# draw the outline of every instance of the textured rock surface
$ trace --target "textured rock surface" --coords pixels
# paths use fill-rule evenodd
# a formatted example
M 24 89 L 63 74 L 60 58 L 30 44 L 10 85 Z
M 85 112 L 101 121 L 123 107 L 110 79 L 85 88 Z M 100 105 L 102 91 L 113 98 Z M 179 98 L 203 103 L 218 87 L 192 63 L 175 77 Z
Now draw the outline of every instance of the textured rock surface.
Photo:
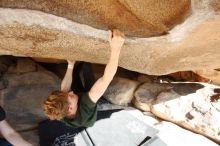
M 219 85 L 220 85 L 220 70 L 219 69 L 217 70 L 201 70 L 193 71 L 203 77 L 210 79 L 212 83 Z
M 142 74 L 139 74 L 137 78 L 137 81 L 141 83 L 152 83 L 153 82 L 155 77 L 153 76 L 146 75 Z
M 109 101 L 114 104 L 118 105 L 122 105 L 126 106 L 130 103 L 134 96 L 133 94 L 139 84 L 139 82 L 130 80 L 129 79 L 121 78 L 117 77 L 119 78 L 114 78 L 113 80 L 107 89 L 103 96 Z
M 7 85 L 5 89 L 0 90 L 0 97 L 1 105 L 5 110 L 7 114 L 7 119 L 12 126 L 18 130 L 23 130 L 25 131 L 29 129 L 36 128 L 38 122 L 46 118 L 43 113 L 42 106 L 43 102 L 48 94 L 53 90 L 59 89 L 60 83 L 60 79 L 52 73 L 46 70 L 33 62 L 22 59 L 17 62 L 17 64 L 13 64 L 9 67 L 7 72 L 3 75 L 2 80 Z M 28 70 L 32 72 L 19 72 L 22 70 Z M 21 66 L 18 62 L 27 63 Z M 29 65 L 30 69 L 26 69 Z
M 162 85 L 158 83 L 145 83 L 138 87 L 139 88 L 135 91 L 134 96 L 135 96 L 133 102 L 133 103 L 135 106 L 137 108 L 144 111 L 151 111 L 151 107 L 157 99 L 157 96 L 162 92 L 167 91 L 172 88 L 172 86 L 168 84 L 164 84 Z
M 198 87 L 203 84 L 196 84 L 191 87 L 185 83 L 185 87 L 181 85 L 175 89 L 177 89 L 176 91 L 166 92 L 159 94 L 158 99 L 152 109 L 152 112 L 159 117 L 173 122 L 190 130 L 203 135 L 207 136 L 211 138 L 220 144 L 220 116 L 219 118 L 220 112 L 220 94 L 214 91 L 220 89 L 218 86 L 212 86 L 204 83 L 204 88 Z M 190 88 L 192 92 L 190 94 Z
M 134 36 L 152 36 L 166 33 L 170 28 L 179 23 L 190 13 L 190 0 L 169 0 L 163 1 L 147 0 L 139 0 L 137 1 L 129 0 L 76 0 L 78 1 L 72 0 L 43 0 L 45 1 L 39 0 L 32 1 L 30 0 L 0 0 L 0 7 L 13 8 L 20 8 L 24 9 L 37 10 L 48 13 L 63 17 L 68 19 L 82 24 L 86 24 L 99 29 L 118 28 L 123 31 L 127 34 Z
M 18 59 L 16 65 L 16 73 L 19 74 L 31 72 L 36 72 L 37 70 L 37 64 L 35 62 L 30 59 L 26 58 L 21 58 L 23 59 Z
M 143 104 L 147 106 L 152 113 L 161 118 L 176 123 L 181 126 L 211 138 L 220 143 L 220 111 L 220 87 L 218 86 L 211 85 L 204 83 L 202 84 L 201 83 L 190 83 L 154 84 L 147 83 L 140 86 L 140 91 L 138 88 L 135 94 L 135 99 L 137 95 L 142 96 L 137 99 L 143 99 L 138 101 Z
M 192 0 L 192 13 L 182 24 L 175 27 L 165 35 L 159 37 L 141 38 L 128 37 L 122 50 L 119 63 L 120 66 L 127 69 L 143 73 L 154 75 L 161 75 L 171 73 L 178 71 L 190 70 L 211 69 L 219 68 L 220 48 L 220 13 L 213 8 L 213 3 L 217 0 Z M 18 56 L 25 56 L 64 59 L 74 59 L 97 63 L 106 64 L 109 56 L 109 53 L 107 39 L 107 32 L 103 30 L 90 27 L 86 25 L 77 23 L 67 19 L 38 11 L 15 9 L 10 9 L 0 8 L 0 54 L 6 54 Z M 128 1 L 127 6 L 131 5 Z
M 192 132 L 182 128 L 172 123 L 164 121 L 159 122 L 158 120 L 150 116 L 145 116 L 138 111 L 129 111 L 129 113 L 130 113 L 137 118 L 147 124 L 159 130 L 159 132 L 157 135 L 157 140 L 153 142 L 152 146 L 162 146 L 160 145 L 169 146 L 195 146 L 199 145 L 210 146 L 217 146 L 219 145 L 215 143 L 202 135 L 196 134 Z

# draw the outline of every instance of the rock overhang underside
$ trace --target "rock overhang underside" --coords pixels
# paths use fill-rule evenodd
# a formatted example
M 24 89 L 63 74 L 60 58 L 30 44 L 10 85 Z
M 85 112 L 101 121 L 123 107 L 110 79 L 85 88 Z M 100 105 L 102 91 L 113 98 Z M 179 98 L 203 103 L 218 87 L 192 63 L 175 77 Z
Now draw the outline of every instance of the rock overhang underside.
M 147 74 L 156 75 L 161 75 L 179 71 L 208 69 L 209 70 L 220 68 L 220 24 L 219 1 L 215 0 L 184 0 L 180 1 L 176 0 L 159 1 L 147 0 L 149 1 L 140 0 L 136 3 L 130 0 L 106 1 L 93 0 L 85 1 L 48 1 L 35 1 L 19 0 L 13 1 L 5 0 L 1 0 L 0 5 L 0 54 L 5 55 L 63 59 L 73 59 L 86 61 L 96 63 L 106 64 L 110 53 L 109 47 L 107 41 L 107 29 L 118 28 L 127 34 L 126 40 L 121 52 L 119 66 L 131 70 Z

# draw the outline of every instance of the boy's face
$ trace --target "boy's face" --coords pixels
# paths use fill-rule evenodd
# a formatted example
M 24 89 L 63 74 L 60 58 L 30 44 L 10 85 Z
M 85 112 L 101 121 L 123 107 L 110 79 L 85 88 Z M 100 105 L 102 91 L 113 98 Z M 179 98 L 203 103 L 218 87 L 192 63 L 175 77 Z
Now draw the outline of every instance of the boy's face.
M 72 92 L 74 91 L 72 91 L 68 93 L 67 100 L 68 108 L 67 106 L 68 110 L 68 117 L 73 117 L 75 114 L 77 110 L 78 96 L 74 93 Z

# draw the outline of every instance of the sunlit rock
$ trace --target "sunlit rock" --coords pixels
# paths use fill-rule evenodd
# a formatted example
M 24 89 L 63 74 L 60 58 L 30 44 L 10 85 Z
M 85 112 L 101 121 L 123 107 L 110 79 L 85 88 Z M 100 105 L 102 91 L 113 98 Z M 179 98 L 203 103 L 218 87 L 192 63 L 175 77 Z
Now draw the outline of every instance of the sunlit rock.
M 172 84 L 173 88 L 168 91 L 162 92 L 157 95 L 156 99 L 151 107 L 151 112 L 157 116 L 161 118 L 178 124 L 179 125 L 197 133 L 204 135 L 214 140 L 220 144 L 220 134 L 219 136 L 220 128 L 220 99 L 220 87 L 203 83 L 204 84 L 196 83 L 175 83 L 177 84 Z
M 114 78 L 112 82 L 110 84 L 103 96 L 109 101 L 114 104 L 118 105 L 122 105 L 126 106 L 130 103 L 134 96 L 133 94 L 135 90 L 139 84 L 139 82 L 130 80 L 129 79 L 121 78 L 117 77 L 119 78 Z
M 160 93 L 168 90 L 172 88 L 172 86 L 168 84 L 164 84 L 162 85 L 158 83 L 145 83 L 138 87 L 139 88 L 135 91 L 134 96 L 133 105 L 134 103 L 135 107 L 143 111 L 151 111 L 151 107 L 152 105 L 157 99 L 158 94 L 160 94 Z
M 20 8 L 30 10 L 37 10 L 72 20 L 72 21 L 91 26 L 95 28 L 102 29 L 106 30 L 110 28 L 117 28 L 125 32 L 126 35 L 144 37 L 159 35 L 164 34 L 169 30 L 182 21 L 190 14 L 191 10 L 190 0 L 173 0 L 159 1 L 155 2 L 154 0 L 140 0 L 136 1 L 130 0 L 121 0 L 117 1 L 113 0 L 76 0 L 78 1 L 70 0 L 62 0 L 58 1 L 44 0 L 43 2 L 40 0 L 31 1 L 21 0 L 1 0 L 0 7 L 11 8 Z
M 214 146 L 218 146 L 218 144 L 217 144 L 204 136 L 203 136 L 187 130 L 173 123 L 165 121 L 158 120 L 157 118 L 150 116 L 144 116 L 140 111 L 136 111 L 132 110 L 134 111 L 129 111 L 130 115 L 131 114 L 143 122 L 159 130 L 159 132 L 156 137 L 155 139 L 150 142 L 152 146 L 186 146 L 197 145 Z
M 23 5 L 22 1 L 2 1 L 0 5 L 13 8 L 0 8 L 0 54 L 5 54 L 17 56 L 42 57 L 44 58 L 71 59 L 81 60 L 94 63 L 106 64 L 110 53 L 107 38 L 107 31 L 104 30 L 97 27 L 90 27 L 93 25 L 86 25 L 65 17 L 49 14 L 49 8 L 46 12 L 38 8 L 31 10 L 32 2 L 28 0 L 27 4 L 31 8 L 23 9 L 13 9 L 17 3 L 20 8 L 25 8 L 25 4 Z M 220 18 L 219 11 L 215 11 L 213 4 L 216 0 L 191 0 L 191 6 L 192 12 L 184 21 L 167 32 L 167 34 L 162 36 L 141 38 L 139 37 L 127 37 L 124 47 L 122 49 L 120 57 L 119 66 L 131 70 L 151 75 L 163 75 L 179 71 L 209 69 L 214 69 L 219 68 L 220 48 L 219 50 L 220 42 Z M 46 7 L 51 5 L 46 5 L 48 1 L 44 3 L 39 4 L 35 4 Z M 129 1 L 126 5 L 128 7 L 133 3 Z M 125 23 L 131 19 L 121 20 Z M 53 7 L 55 12 L 58 7 Z M 88 17 L 87 22 L 90 22 L 90 17 Z M 140 2 L 140 11 L 142 5 Z M 138 17 L 140 15 L 138 11 L 137 13 Z M 121 11 L 121 14 L 126 11 Z M 85 9 L 83 7 L 79 9 Z

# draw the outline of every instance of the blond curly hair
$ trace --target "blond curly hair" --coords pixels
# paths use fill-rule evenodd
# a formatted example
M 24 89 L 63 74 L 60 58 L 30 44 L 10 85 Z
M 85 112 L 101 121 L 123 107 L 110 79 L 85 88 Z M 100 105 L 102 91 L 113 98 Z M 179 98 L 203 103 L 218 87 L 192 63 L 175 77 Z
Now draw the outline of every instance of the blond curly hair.
M 47 117 L 51 120 L 60 120 L 64 118 L 67 114 L 67 99 L 68 93 L 66 92 L 60 91 L 56 90 L 58 91 L 53 91 L 46 99 L 44 102 L 43 107 L 44 112 Z

